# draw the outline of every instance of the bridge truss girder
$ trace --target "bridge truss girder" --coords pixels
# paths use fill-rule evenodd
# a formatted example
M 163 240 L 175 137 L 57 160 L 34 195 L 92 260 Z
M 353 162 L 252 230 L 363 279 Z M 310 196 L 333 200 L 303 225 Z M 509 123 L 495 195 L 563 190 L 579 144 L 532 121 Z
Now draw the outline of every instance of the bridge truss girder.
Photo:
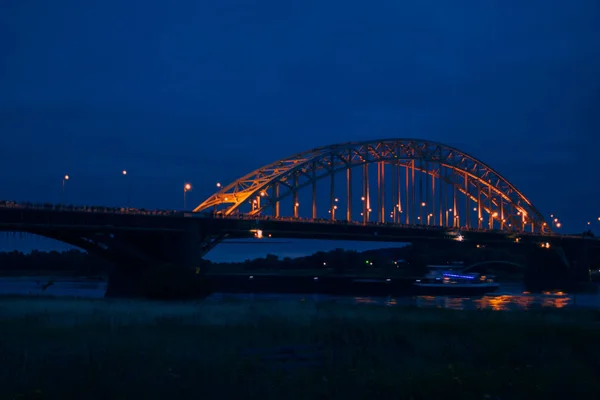
M 481 161 L 455 148 L 438 143 L 415 139 L 387 139 L 374 141 L 347 143 L 323 147 L 303 152 L 260 168 L 225 186 L 197 207 L 194 211 L 199 212 L 213 208 L 217 212 L 224 215 L 231 215 L 241 206 L 259 196 L 263 199 L 260 206 L 253 209 L 249 214 L 254 215 L 259 214 L 268 208 L 276 207 L 280 201 L 290 196 L 297 197 L 297 193 L 303 188 L 342 171 L 349 171 L 356 167 L 379 163 L 422 173 L 452 186 L 461 194 L 477 204 L 481 221 L 481 212 L 488 212 L 490 220 L 496 220 L 503 230 L 530 230 L 534 232 L 550 232 L 549 226 L 534 205 L 505 178 Z M 452 173 L 443 175 L 442 170 Z

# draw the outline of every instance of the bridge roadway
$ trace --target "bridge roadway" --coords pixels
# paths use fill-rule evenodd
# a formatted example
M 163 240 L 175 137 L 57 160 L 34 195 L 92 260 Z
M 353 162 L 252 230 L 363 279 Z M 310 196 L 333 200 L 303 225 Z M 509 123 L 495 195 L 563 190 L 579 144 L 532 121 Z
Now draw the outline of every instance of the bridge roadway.
M 539 234 L 437 227 L 306 219 L 251 216 L 236 216 L 220 217 L 211 214 L 171 211 L 123 209 L 100 207 L 75 207 L 47 204 L 41 205 L 0 202 L 0 231 L 29 233 L 59 240 L 100 256 L 114 263 L 116 267 L 109 280 L 107 296 L 130 296 L 139 294 L 139 283 L 146 269 L 153 265 L 178 265 L 192 268 L 200 266 L 202 257 L 224 239 L 249 238 L 262 234 L 262 238 L 285 238 L 368 241 L 407 243 L 430 241 L 446 242 L 453 241 L 461 242 L 463 246 L 474 246 L 478 244 L 496 244 L 500 246 L 516 246 L 528 255 L 532 265 L 547 267 L 551 262 L 576 272 L 583 279 L 589 279 L 589 266 L 600 258 L 600 240 L 576 235 Z M 547 244 L 555 251 L 547 250 Z
M 60 232 L 79 233 L 83 235 L 98 234 L 116 234 L 120 232 L 167 235 L 187 232 L 190 228 L 197 231 L 201 238 L 248 238 L 257 236 L 257 231 L 261 231 L 262 237 L 333 240 L 400 242 L 450 240 L 474 242 L 479 244 L 504 243 L 514 242 L 559 245 L 564 242 L 588 240 L 595 246 L 600 246 L 600 238 L 585 238 L 580 235 L 539 234 L 535 233 L 443 227 L 427 225 L 413 225 L 352 222 L 341 220 L 318 220 L 283 217 L 233 215 L 226 217 L 214 216 L 208 213 L 197 213 L 163 210 L 146 210 L 100 207 L 76 207 L 48 204 L 40 204 L 0 202 L 0 230 L 4 231 L 27 232 L 60 239 Z

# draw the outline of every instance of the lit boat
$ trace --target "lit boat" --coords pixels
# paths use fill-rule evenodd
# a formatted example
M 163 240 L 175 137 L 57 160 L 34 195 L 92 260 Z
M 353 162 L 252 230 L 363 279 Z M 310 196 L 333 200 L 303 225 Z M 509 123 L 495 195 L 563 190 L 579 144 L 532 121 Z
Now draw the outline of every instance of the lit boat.
M 481 295 L 493 292 L 499 288 L 499 284 L 494 281 L 494 277 L 490 276 L 486 276 L 476 273 L 462 273 L 454 271 L 432 271 L 420 279 L 417 279 L 414 284 L 419 295 Z

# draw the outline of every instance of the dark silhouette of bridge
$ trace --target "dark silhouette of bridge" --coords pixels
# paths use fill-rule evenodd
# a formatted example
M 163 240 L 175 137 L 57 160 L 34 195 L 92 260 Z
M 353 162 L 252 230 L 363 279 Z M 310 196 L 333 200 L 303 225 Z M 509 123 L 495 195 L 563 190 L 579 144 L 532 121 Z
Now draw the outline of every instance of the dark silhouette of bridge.
M 564 266 L 589 265 L 586 249 L 599 247 L 600 241 L 579 235 L 557 235 L 529 200 L 506 179 L 481 161 L 454 148 L 437 143 L 413 139 L 391 139 L 326 146 L 297 154 L 262 167 L 223 187 L 192 211 L 169 211 L 81 207 L 47 204 L 40 205 L 5 202 L 0 205 L 0 230 L 30 233 L 55 239 L 97 254 L 120 265 L 121 270 L 137 265 L 172 264 L 196 268 L 205 254 L 225 238 L 297 238 L 391 242 L 454 241 L 469 245 L 484 244 L 515 245 L 553 251 Z

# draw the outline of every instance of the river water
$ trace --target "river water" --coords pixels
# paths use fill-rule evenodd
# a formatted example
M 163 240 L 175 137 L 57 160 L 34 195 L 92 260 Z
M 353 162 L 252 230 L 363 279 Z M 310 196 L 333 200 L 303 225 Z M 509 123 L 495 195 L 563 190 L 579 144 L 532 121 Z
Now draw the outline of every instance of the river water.
M 571 294 L 560 292 L 546 292 L 539 294 L 527 293 L 522 286 L 512 284 L 500 287 L 497 292 L 482 296 L 465 297 L 447 296 L 376 297 L 369 297 L 335 296 L 316 294 L 230 294 L 220 293 L 214 294 L 206 300 L 217 302 L 227 299 L 237 299 L 249 301 L 258 300 L 263 301 L 292 300 L 318 302 L 334 302 L 352 304 L 376 304 L 384 306 L 412 306 L 430 308 L 511 310 L 530 309 L 545 307 L 552 308 L 577 307 L 600 308 L 600 294 Z M 0 295 L 17 295 L 98 298 L 102 298 L 106 290 L 106 282 L 73 278 L 26 277 L 6 277 L 0 279 Z

